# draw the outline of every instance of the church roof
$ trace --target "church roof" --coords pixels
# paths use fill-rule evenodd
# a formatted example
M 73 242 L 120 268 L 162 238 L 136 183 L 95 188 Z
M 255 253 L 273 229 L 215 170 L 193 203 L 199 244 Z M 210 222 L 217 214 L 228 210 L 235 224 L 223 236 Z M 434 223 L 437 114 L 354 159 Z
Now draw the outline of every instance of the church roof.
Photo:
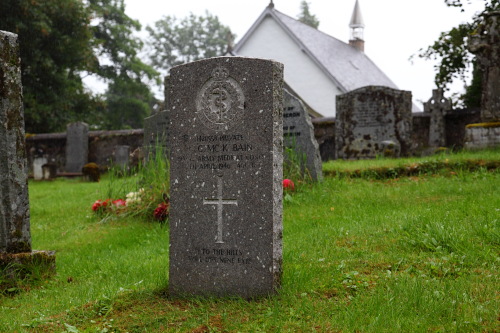
M 297 44 L 331 79 L 338 86 L 339 90 L 345 93 L 369 85 L 380 85 L 398 89 L 396 85 L 373 63 L 365 53 L 333 37 L 307 25 L 278 11 L 271 6 L 268 6 L 246 34 L 242 38 L 234 48 L 234 53 L 238 55 L 238 50 L 243 46 L 264 19 L 268 16 L 273 17 L 276 21 Z

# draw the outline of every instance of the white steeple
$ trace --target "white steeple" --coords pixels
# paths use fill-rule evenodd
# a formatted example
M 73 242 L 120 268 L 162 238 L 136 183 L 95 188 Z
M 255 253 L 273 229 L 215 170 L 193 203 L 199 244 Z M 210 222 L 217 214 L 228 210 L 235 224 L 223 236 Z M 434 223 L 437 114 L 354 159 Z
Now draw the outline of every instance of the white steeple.
M 349 27 L 351 27 L 349 44 L 357 48 L 361 51 L 364 51 L 364 27 L 365 27 L 358 0 L 356 0 L 352 16 L 350 22 Z

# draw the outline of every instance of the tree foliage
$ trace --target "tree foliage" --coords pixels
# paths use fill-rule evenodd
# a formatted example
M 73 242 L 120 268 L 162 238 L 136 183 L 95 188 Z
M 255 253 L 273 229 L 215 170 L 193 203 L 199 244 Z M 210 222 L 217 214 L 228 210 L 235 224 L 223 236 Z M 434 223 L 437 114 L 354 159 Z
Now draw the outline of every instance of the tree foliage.
M 479 76 L 482 73 L 474 66 L 475 60 L 475 56 L 468 50 L 468 43 L 469 39 L 479 28 L 483 21 L 484 14 L 496 10 L 500 10 L 499 0 L 483 0 L 485 5 L 484 10 L 474 16 L 470 22 L 461 24 L 453 28 L 449 31 L 441 33 L 440 37 L 431 45 L 426 48 L 419 51 L 418 56 L 425 59 L 439 60 L 435 67 L 436 73 L 435 78 L 435 82 L 438 87 L 448 90 L 449 85 L 456 79 L 462 80 L 465 84 L 469 68 L 473 65 L 474 69 L 472 73 L 473 77 L 471 85 L 466 88 L 466 92 L 460 98 L 467 107 L 479 106 L 481 90 Z M 461 8 L 462 12 L 465 4 L 472 2 L 469 0 L 444 0 L 447 6 Z
M 300 5 L 301 11 L 301 12 L 298 17 L 299 21 L 308 25 L 316 29 L 319 27 L 319 21 L 315 15 L 310 13 L 309 7 L 309 3 L 305 0 L 303 0 Z
M 37 133 L 65 130 L 66 123 L 79 120 L 94 124 L 104 124 L 109 110 L 101 96 L 96 96 L 86 89 L 81 76 L 92 73 L 113 82 L 118 79 L 133 84 L 154 76 L 154 71 L 139 60 L 137 53 L 141 46 L 140 42 L 132 36 L 132 32 L 140 28 L 138 23 L 125 16 L 123 0 L 1 0 L 0 29 L 13 32 L 19 35 L 26 130 Z
M 224 55 L 227 51 L 229 46 L 233 43 L 235 36 L 228 27 L 224 25 L 219 21 L 218 17 L 206 12 L 204 16 L 196 16 L 192 14 L 185 18 L 180 20 L 173 16 L 167 16 L 160 20 L 154 23 L 154 27 L 149 26 L 145 29 L 149 32 L 148 44 L 151 49 L 150 57 L 152 65 L 167 72 L 171 67 L 185 63 L 202 59 Z

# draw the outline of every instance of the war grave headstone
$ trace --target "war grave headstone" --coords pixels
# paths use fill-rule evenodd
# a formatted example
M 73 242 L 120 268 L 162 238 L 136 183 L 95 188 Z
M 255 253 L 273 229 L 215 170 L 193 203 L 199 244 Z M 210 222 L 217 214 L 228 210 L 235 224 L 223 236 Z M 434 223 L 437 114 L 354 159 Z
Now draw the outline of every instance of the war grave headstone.
M 432 97 L 424 104 L 424 112 L 430 113 L 429 141 L 429 147 L 444 147 L 446 144 L 446 137 L 445 116 L 447 112 L 451 111 L 452 107 L 451 100 L 444 98 L 444 94 L 443 89 L 434 89 L 432 93 Z
M 88 151 L 89 147 L 88 136 L 88 125 L 83 122 L 76 122 L 67 125 L 66 154 L 66 160 L 65 171 L 69 173 L 82 173 L 82 168 L 88 161 Z
M 377 86 L 367 86 L 342 95 L 337 96 L 336 133 L 336 153 L 338 159 L 355 159 L 372 158 L 389 152 L 386 147 L 393 146 L 390 150 L 394 157 L 401 155 L 406 156 L 410 154 L 411 150 L 412 116 L 411 110 L 412 106 L 411 97 L 411 92 L 398 90 L 387 87 Z
M 282 201 L 283 125 L 283 64 L 269 60 L 235 57 L 220 57 L 195 62 L 172 68 L 170 72 L 170 101 L 167 107 L 170 111 L 172 140 L 170 173 L 171 191 L 169 292 L 174 296 L 198 295 L 256 297 L 274 293 L 280 284 L 282 253 Z
M 310 116 L 301 100 L 289 92 L 285 88 L 284 93 L 283 131 L 284 133 L 284 142 L 285 146 L 290 148 L 296 152 L 299 158 L 304 158 L 303 168 L 308 170 L 313 180 L 320 181 L 323 179 L 322 168 L 322 163 L 318 144 L 314 136 L 314 128 L 311 121 Z
M 53 252 L 39 251 L 32 251 L 31 245 L 30 220 L 25 142 L 24 120 L 19 49 L 17 35 L 8 32 L 0 31 L 0 167 L 0 280 L 5 279 L 16 278 L 13 268 L 17 265 L 26 265 L 26 267 L 42 266 L 49 270 L 55 269 L 55 257 Z

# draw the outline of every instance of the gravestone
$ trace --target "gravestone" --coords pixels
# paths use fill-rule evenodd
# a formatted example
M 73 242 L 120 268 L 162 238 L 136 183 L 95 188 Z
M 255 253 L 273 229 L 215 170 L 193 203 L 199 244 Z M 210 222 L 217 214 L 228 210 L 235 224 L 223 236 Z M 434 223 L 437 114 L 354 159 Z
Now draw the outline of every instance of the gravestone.
M 130 146 L 126 145 L 118 145 L 115 147 L 114 156 L 114 164 L 121 169 L 124 170 L 128 169 L 129 165 L 130 157 Z
M 67 125 L 66 152 L 66 164 L 65 171 L 71 173 L 81 173 L 84 165 L 88 163 L 88 148 L 89 144 L 88 139 L 88 125 L 83 122 L 76 122 Z
M 42 180 L 43 178 L 43 173 L 42 166 L 47 163 L 47 158 L 43 156 L 41 157 L 35 157 L 33 161 L 33 178 L 36 180 Z
M 144 148 L 146 161 L 154 158 L 157 149 L 161 150 L 161 154 L 166 154 L 167 158 L 169 153 L 168 145 L 170 131 L 169 129 L 170 125 L 169 122 L 168 103 L 169 99 L 168 94 L 169 89 L 168 89 L 170 77 L 166 76 L 164 80 L 164 110 L 161 110 L 144 119 L 144 141 L 143 146 Z
M 443 89 L 434 89 L 432 93 L 432 97 L 424 104 L 424 112 L 430 113 L 429 142 L 428 140 L 429 147 L 444 147 L 446 144 L 446 135 L 445 116 L 452 108 L 452 104 L 450 99 L 444 98 L 444 94 Z
M 476 33 L 469 38 L 469 50 L 476 55 L 477 62 L 482 72 L 481 118 L 482 122 L 491 122 L 500 121 L 500 28 L 500 12 L 498 10 L 483 14 L 483 21 L 478 27 Z
M 400 155 L 406 156 L 411 153 L 412 112 L 411 92 L 398 90 L 387 87 L 375 86 L 367 86 L 336 97 L 337 106 L 335 142 L 337 158 L 342 159 L 355 159 L 374 158 L 379 155 L 386 154 L 386 142 L 392 141 Z
M 170 174 L 171 190 L 169 291 L 173 296 L 201 295 L 224 296 L 233 295 L 250 298 L 274 293 L 280 284 L 282 253 L 282 212 L 283 114 L 283 65 L 270 60 L 234 57 L 220 57 L 195 62 L 171 68 L 170 99 L 168 107 L 171 117 L 171 159 Z
M 284 133 L 284 142 L 285 146 L 294 150 L 300 158 L 304 157 L 303 169 L 307 169 L 313 180 L 320 181 L 323 179 L 322 170 L 322 163 L 318 144 L 314 136 L 314 128 L 311 121 L 310 116 L 301 100 L 290 93 L 285 88 L 284 93 L 283 131 Z
M 4 286 L 5 281 L 16 278 L 23 279 L 23 274 L 29 274 L 33 269 L 43 273 L 44 267 L 52 270 L 55 259 L 53 252 L 32 251 L 31 244 L 29 203 L 28 190 L 23 106 L 19 49 L 17 35 L 8 32 L 0 31 L 0 280 Z M 16 276 L 17 267 L 23 267 L 21 276 Z

